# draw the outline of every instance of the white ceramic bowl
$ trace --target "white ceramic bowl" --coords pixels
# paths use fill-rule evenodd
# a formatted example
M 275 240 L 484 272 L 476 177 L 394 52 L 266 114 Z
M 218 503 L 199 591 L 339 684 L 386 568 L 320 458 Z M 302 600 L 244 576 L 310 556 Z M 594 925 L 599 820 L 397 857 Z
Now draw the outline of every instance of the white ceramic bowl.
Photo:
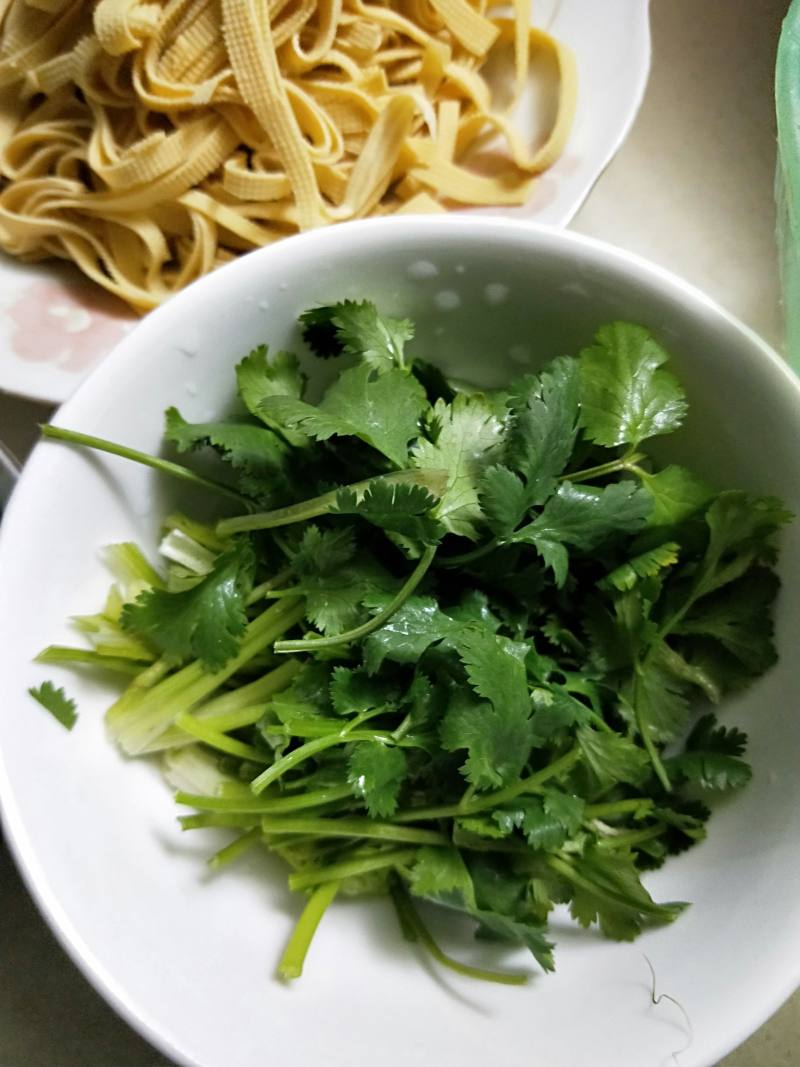
M 440 1067 L 470 1067 L 487 1061 L 556 1067 L 661 1067 L 678 1051 L 680 1067 L 708 1067 L 748 1036 L 800 982 L 800 723 L 795 656 L 800 639 L 800 522 L 786 533 L 781 565 L 784 586 L 778 608 L 779 667 L 725 710 L 725 719 L 750 730 L 754 781 L 714 815 L 708 841 L 646 879 L 657 899 L 689 899 L 694 906 L 674 924 L 626 945 L 557 927 L 557 972 L 522 990 L 471 984 L 426 972 L 401 940 L 388 907 L 381 901 L 336 904 L 320 929 L 303 980 L 288 990 L 272 979 L 274 964 L 299 908 L 276 865 L 258 857 L 209 880 L 201 862 L 218 842 L 177 831 L 172 801 L 154 766 L 125 762 L 105 739 L 100 716 L 112 693 L 101 681 L 40 669 L 30 659 L 46 643 L 69 640 L 68 614 L 95 610 L 108 581 L 95 551 L 105 543 L 131 539 L 151 545 L 172 488 L 146 469 L 49 443 L 37 447 L 7 510 L 0 546 L 0 790 L 7 832 L 30 889 L 69 952 L 109 1002 L 165 1053 L 192 1067 L 254 1067 L 281 1060 L 332 1067 L 394 1067 L 424 1060 Z M 149 450 L 159 448 L 163 407 L 176 403 L 188 418 L 203 419 L 224 411 L 232 396 L 234 361 L 258 342 L 294 348 L 296 313 L 319 301 L 366 296 L 418 323 L 417 348 L 463 377 L 491 383 L 588 342 L 597 324 L 619 316 L 645 324 L 669 347 L 691 403 L 691 417 L 669 452 L 719 483 L 779 494 L 800 513 L 800 386 L 775 354 L 725 312 L 679 280 L 625 253 L 571 234 L 489 219 L 448 217 L 371 221 L 310 233 L 246 257 L 193 286 L 142 322 L 60 412 L 57 422 Z M 47 675 L 58 677 L 78 699 L 81 717 L 70 735 L 37 710 L 24 691 Z M 658 975 L 658 989 L 681 1001 L 692 1025 L 668 999 L 654 1006 L 645 954 Z

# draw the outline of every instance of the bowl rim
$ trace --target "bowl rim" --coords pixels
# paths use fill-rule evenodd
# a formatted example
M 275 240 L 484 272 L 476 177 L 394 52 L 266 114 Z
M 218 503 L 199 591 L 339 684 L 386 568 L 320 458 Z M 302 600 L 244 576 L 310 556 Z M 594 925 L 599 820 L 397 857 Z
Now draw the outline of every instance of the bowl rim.
M 350 235 L 373 237 L 377 243 L 396 230 L 409 244 L 418 235 L 440 232 L 444 243 L 449 234 L 498 240 L 556 255 L 570 249 L 584 253 L 601 268 L 615 270 L 667 299 L 674 298 L 696 315 L 702 311 L 742 337 L 753 354 L 749 366 L 773 379 L 776 388 L 788 388 L 794 395 L 797 409 L 800 413 L 800 380 L 781 356 L 752 329 L 700 289 L 652 261 L 603 240 L 533 222 L 475 216 L 439 215 L 371 218 L 295 235 L 275 244 L 250 252 L 196 281 L 142 319 L 81 384 L 73 395 L 58 409 L 52 421 L 56 424 L 72 423 L 101 399 L 105 382 L 117 373 L 117 368 L 147 346 L 149 335 L 162 321 L 183 315 L 184 308 L 199 300 L 213 297 L 221 282 L 229 284 L 274 260 L 278 270 L 284 256 L 301 255 L 310 247 L 317 255 L 347 247 Z M 17 808 L 3 755 L 0 747 L 0 813 L 8 847 L 30 895 L 62 948 L 95 990 L 128 1025 L 181 1067 L 198 1067 L 197 1061 L 190 1059 L 171 1042 L 160 1027 L 133 1008 L 121 983 L 97 960 L 48 884 L 44 872 L 40 870 L 35 842 L 28 836 L 21 811 Z M 800 959 L 788 968 L 747 1018 L 740 1018 L 723 1040 L 718 1040 L 711 1059 L 694 1067 L 710 1067 L 745 1041 L 800 987 Z M 36 486 L 26 466 L 10 498 L 0 530 L 0 576 L 28 496 Z M 31 456 L 53 446 L 53 442 L 38 441 Z

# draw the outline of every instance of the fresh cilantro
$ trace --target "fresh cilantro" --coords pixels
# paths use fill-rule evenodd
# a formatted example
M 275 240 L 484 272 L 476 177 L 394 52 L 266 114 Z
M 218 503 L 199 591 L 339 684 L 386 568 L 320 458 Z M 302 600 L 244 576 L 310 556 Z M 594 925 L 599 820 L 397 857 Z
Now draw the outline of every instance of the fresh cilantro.
M 28 693 L 57 720 L 62 726 L 71 731 L 78 717 L 74 700 L 67 697 L 63 688 L 58 688 L 47 679 L 38 687 L 30 687 Z
M 750 781 L 752 772 L 748 764 L 741 758 L 746 748 L 747 736 L 735 727 L 718 726 L 714 714 L 706 714 L 698 721 L 687 740 L 684 753 L 665 762 L 669 774 L 707 790 L 724 791 L 740 788 Z
M 366 301 L 358 302 L 346 300 L 338 304 L 310 309 L 300 317 L 304 339 L 316 354 L 325 357 L 347 354 L 354 356 L 378 371 L 404 366 L 404 346 L 414 335 L 413 324 L 408 320 L 400 320 L 381 315 L 373 303 Z
M 438 521 L 432 517 L 431 512 L 438 502 L 423 486 L 411 484 L 395 484 L 386 481 L 374 480 L 360 496 L 352 489 L 341 490 L 337 495 L 333 514 L 355 515 L 381 528 L 426 545 L 435 544 L 440 540 L 444 530 Z
M 117 546 L 108 558 L 116 581 L 100 611 L 76 619 L 91 648 L 50 647 L 43 661 L 95 664 L 137 677 L 108 714 L 109 731 L 128 755 L 165 751 L 180 802 L 197 808 L 183 826 L 238 826 L 241 835 L 213 858 L 215 868 L 260 841 L 288 863 L 290 888 L 311 894 L 279 971 L 297 976 L 318 918 L 334 896 L 390 892 L 406 935 L 459 974 L 515 984 L 525 978 L 461 965 L 441 952 L 411 902 L 415 896 L 456 910 L 475 925 L 477 937 L 528 948 L 546 971 L 554 965 L 546 925 L 554 908 L 566 904 L 578 923 L 623 941 L 680 915 L 683 905 L 654 903 L 639 876 L 704 838 L 710 810 L 693 798 L 742 788 L 751 776 L 742 732 L 695 711 L 699 700 L 719 704 L 773 666 L 778 534 L 790 517 L 780 501 L 735 490 L 716 491 L 686 467 L 664 464 L 646 442 L 680 427 L 687 411 L 683 390 L 665 366 L 666 352 L 644 328 L 619 322 L 600 328 L 595 345 L 495 390 L 479 392 L 406 353 L 413 327 L 365 302 L 345 301 L 306 312 L 300 325 L 315 354 L 348 360 L 317 404 L 305 395 L 305 378 L 294 355 L 256 348 L 235 369 L 245 416 L 193 425 L 169 408 L 166 438 L 187 456 L 207 446 L 228 466 L 235 484 L 212 481 L 193 469 L 56 427 L 48 435 L 129 457 L 204 490 L 203 521 L 171 516 L 160 550 L 169 563 L 163 580 L 134 546 Z M 31 693 L 68 727 L 74 720 L 74 703 L 48 682 Z M 213 493 L 249 509 L 210 526 L 205 497 Z
M 590 846 L 574 864 L 560 866 L 559 870 L 567 873 L 573 889 L 570 911 L 574 918 L 584 927 L 596 922 L 607 937 L 623 941 L 633 940 L 645 927 L 673 922 L 685 907 L 682 903 L 656 905 L 641 883 L 632 853 L 619 849 L 604 854 L 597 846 Z
M 587 436 L 597 444 L 611 447 L 627 444 L 635 447 L 649 437 L 673 432 L 682 424 L 687 408 L 682 388 L 671 373 L 660 368 L 668 361 L 668 354 L 645 328 L 623 322 L 616 322 L 598 329 L 595 345 L 580 353 L 580 387 L 581 423 Z
M 263 502 L 282 501 L 289 489 L 287 470 L 288 446 L 271 430 L 263 426 L 242 423 L 224 422 L 191 424 L 185 421 L 175 407 L 167 409 L 165 421 L 165 437 L 182 453 L 207 445 L 214 449 L 235 470 L 239 487 L 245 494 Z
M 420 439 L 412 452 L 412 465 L 424 470 L 444 470 L 448 472 L 447 486 L 434 513 L 435 517 L 451 532 L 473 540 L 478 536 L 478 529 L 483 517 L 479 499 L 479 489 L 484 472 L 498 456 L 502 441 L 503 427 L 484 398 L 479 394 L 469 396 L 459 393 L 451 405 L 439 399 L 433 408 L 429 421 L 429 437 Z
M 361 742 L 354 746 L 348 758 L 347 778 L 356 796 L 363 799 L 371 818 L 390 818 L 396 811 L 399 792 L 407 772 L 407 760 L 402 750 L 386 746 L 379 742 Z
M 554 361 L 536 378 L 526 377 L 519 383 L 520 389 L 512 387 L 510 405 L 513 415 L 506 453 L 506 462 L 524 478 L 528 507 L 542 504 L 553 493 L 557 477 L 564 472 L 572 454 L 578 430 L 579 406 L 579 365 L 576 360 L 564 357 Z
M 685 468 L 675 465 L 671 465 L 655 473 L 645 472 L 640 473 L 643 484 L 653 498 L 653 508 L 648 523 L 653 526 L 670 526 L 679 524 L 702 510 L 709 502 L 713 494 L 708 485 L 699 477 Z
M 240 541 L 218 557 L 211 572 L 190 589 L 174 593 L 155 588 L 141 593 L 137 599 L 123 608 L 121 622 L 126 630 L 146 639 L 160 651 L 173 656 L 180 661 L 195 657 L 211 670 L 221 669 L 237 652 L 247 624 L 245 603 L 252 584 L 255 561 L 252 549 L 247 541 Z
M 300 369 L 297 358 L 291 353 L 280 351 L 270 356 L 266 344 L 255 349 L 236 366 L 236 375 L 239 394 L 249 413 L 267 424 L 270 428 L 279 432 L 291 445 L 300 446 L 306 442 L 304 435 L 290 430 L 278 421 L 266 417 L 261 404 L 270 397 L 281 396 L 303 399 L 307 379 Z
M 518 529 L 510 538 L 512 542 L 532 544 L 552 570 L 557 584 L 563 585 L 567 577 L 568 555 L 565 544 L 583 551 L 590 551 L 620 532 L 634 533 L 644 525 L 652 507 L 651 501 L 646 492 L 631 482 L 617 482 L 598 490 L 564 481 L 548 501 L 541 513 L 534 521 Z
M 261 402 L 259 409 L 264 418 L 322 441 L 338 436 L 359 438 L 380 452 L 399 468 L 408 464 L 408 444 L 418 436 L 420 419 L 427 405 L 424 391 L 416 379 L 395 368 L 377 376 L 368 364 L 363 363 L 341 373 L 317 406 L 292 397 L 282 396 L 268 397 Z

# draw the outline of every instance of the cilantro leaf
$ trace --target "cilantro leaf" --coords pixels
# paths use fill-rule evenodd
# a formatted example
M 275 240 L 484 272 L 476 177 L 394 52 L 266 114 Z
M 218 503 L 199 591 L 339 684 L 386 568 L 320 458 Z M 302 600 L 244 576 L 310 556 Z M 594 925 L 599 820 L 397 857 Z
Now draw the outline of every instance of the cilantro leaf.
M 527 488 L 518 476 L 507 467 L 502 465 L 492 465 L 486 469 L 481 477 L 479 485 L 479 502 L 489 526 L 495 535 L 507 535 L 517 527 L 531 505 Z
M 712 491 L 702 479 L 685 468 L 675 465 L 671 465 L 655 473 L 645 472 L 640 473 L 643 485 L 653 498 L 653 509 L 649 518 L 649 526 L 676 525 L 699 512 L 707 505 L 712 496 Z
M 433 514 L 451 532 L 475 541 L 482 515 L 479 499 L 479 489 L 482 473 L 498 457 L 504 429 L 484 397 L 479 394 L 468 396 L 460 392 L 451 405 L 439 399 L 433 409 L 431 439 L 420 439 L 412 451 L 412 465 L 425 470 L 446 470 L 448 474 L 447 486 Z
M 663 569 L 672 566 L 677 562 L 680 548 L 677 542 L 665 542 L 630 559 L 609 573 L 599 584 L 603 588 L 611 587 L 621 591 L 629 591 L 635 587 L 639 579 L 657 575 Z
M 308 524 L 305 528 L 299 545 L 292 553 L 292 566 L 299 575 L 334 575 L 354 559 L 357 549 L 354 533 L 350 527 L 322 530 L 315 524 Z
M 385 818 L 393 816 L 397 808 L 399 792 L 407 773 L 407 759 L 402 749 L 387 746 L 379 742 L 365 741 L 354 745 L 348 757 L 347 781 L 352 786 L 354 794 L 364 800 L 369 815 L 373 818 Z
M 617 782 L 627 783 L 633 785 L 641 785 L 648 776 L 650 769 L 648 757 L 645 751 L 628 739 L 613 732 L 601 731 L 588 726 L 580 726 L 575 735 L 581 750 L 593 789 L 599 792 L 605 791 Z
M 305 435 L 289 430 L 277 420 L 266 417 L 262 408 L 262 402 L 272 396 L 283 396 L 302 399 L 306 385 L 306 377 L 300 369 L 298 360 L 292 353 L 280 351 L 270 356 L 267 345 L 260 345 L 249 353 L 236 367 L 237 384 L 240 397 L 250 413 L 272 429 L 278 431 L 291 445 L 298 446 L 308 443 Z
M 542 504 L 553 492 L 557 478 L 566 468 L 573 450 L 578 429 L 579 401 L 579 366 L 576 360 L 562 356 L 547 366 L 538 377 L 528 376 L 521 381 L 516 389 L 512 386 L 510 404 L 514 417 L 511 427 L 506 452 L 506 463 L 525 478 L 528 507 Z
M 535 736 L 543 740 L 548 740 L 559 734 L 572 729 L 573 726 L 588 724 L 591 713 L 589 708 L 557 685 L 546 688 L 535 688 L 532 693 L 534 712 L 532 720 L 532 728 Z
M 30 687 L 27 692 L 58 721 L 62 726 L 71 731 L 77 720 L 76 702 L 72 699 L 67 697 L 63 688 L 57 688 L 51 681 L 46 680 L 38 687 Z
M 546 939 L 545 927 L 522 916 L 488 908 L 485 902 L 477 897 L 470 873 L 459 851 L 454 848 L 426 848 L 418 850 L 416 862 L 411 874 L 411 890 L 416 894 L 465 912 L 481 924 L 479 932 L 488 933 L 499 939 L 527 947 L 545 971 L 553 970 L 552 944 Z
M 400 663 L 416 663 L 428 647 L 437 642 L 455 635 L 463 628 L 463 624 L 441 611 L 433 598 L 412 595 L 392 617 L 388 623 L 368 636 L 364 644 L 364 664 L 370 674 L 377 673 L 385 659 Z M 389 603 L 390 597 L 372 595 L 366 605 L 377 614 Z
M 466 691 L 456 691 L 452 696 L 440 728 L 441 746 L 447 751 L 454 752 L 465 749 L 469 755 L 461 770 L 468 781 L 478 789 L 498 788 L 518 778 L 527 761 L 533 742 L 533 735 L 529 719 L 518 715 L 506 714 L 503 708 L 484 701 L 479 701 Z
M 346 300 L 337 304 L 310 309 L 300 316 L 304 339 L 316 354 L 324 358 L 332 355 L 349 354 L 358 358 L 380 372 L 404 364 L 404 345 L 414 334 L 413 324 L 408 320 L 400 320 L 381 315 L 375 305 L 368 301 L 357 302 Z
M 775 573 L 761 566 L 748 571 L 743 577 L 712 594 L 699 600 L 677 626 L 675 632 L 681 635 L 702 635 L 718 641 L 742 666 L 753 677 L 762 674 L 776 662 L 777 654 L 773 640 L 773 627 L 769 611 L 779 589 L 779 582 Z
M 579 797 L 548 789 L 543 797 L 520 797 L 512 803 L 494 811 L 493 818 L 500 828 L 507 831 L 513 828 L 521 829 L 530 847 L 536 850 L 550 851 L 560 849 L 569 837 L 576 833 L 580 827 L 583 817 L 584 801 Z
M 410 877 L 410 888 L 414 894 L 444 902 L 454 894 L 455 906 L 470 910 L 476 910 L 475 893 L 470 873 L 459 850 L 451 846 L 425 846 L 418 849 Z
M 431 511 L 438 501 L 423 486 L 411 484 L 395 484 L 382 480 L 373 480 L 360 497 L 353 489 L 340 490 L 331 513 L 356 515 L 381 528 L 401 535 L 426 545 L 437 544 L 445 530 L 432 516 Z
M 616 848 L 611 856 L 591 844 L 581 857 L 574 861 L 569 877 L 573 884 L 573 892 L 570 913 L 584 928 L 596 922 L 606 937 L 623 941 L 633 940 L 645 927 L 673 922 L 685 907 L 683 903 L 656 904 L 641 883 L 632 853 Z M 558 869 L 564 871 L 564 865 Z
M 355 715 L 381 708 L 389 709 L 397 703 L 397 693 L 382 680 L 371 677 L 363 671 L 340 666 L 333 668 L 330 686 L 330 695 L 333 708 L 338 715 Z
M 627 444 L 633 446 L 650 437 L 672 432 L 682 424 L 687 408 L 682 388 L 672 374 L 659 368 L 668 360 L 668 354 L 644 327 L 622 322 L 615 322 L 600 328 L 596 335 L 596 344 L 580 353 L 580 382 L 581 422 L 588 438 L 598 444 L 612 447 Z
M 145 590 L 134 602 L 125 605 L 120 618 L 123 628 L 145 638 L 161 651 L 182 660 L 196 657 L 211 671 L 219 670 L 236 654 L 247 624 L 246 599 L 252 587 L 255 559 L 250 543 L 242 539 L 216 558 L 212 571 L 191 588 L 174 593 L 158 589 Z
M 475 627 L 468 627 L 457 638 L 457 650 L 466 670 L 469 682 L 478 695 L 491 701 L 496 710 L 512 720 L 526 721 L 531 713 L 531 700 L 528 688 L 525 664 L 527 646 L 515 644 L 507 638 Z
M 259 409 L 264 417 L 323 441 L 335 436 L 356 436 L 380 452 L 399 468 L 407 464 L 409 442 L 418 435 L 420 418 L 428 405 L 424 391 L 415 378 L 396 368 L 376 376 L 368 364 L 361 364 L 342 373 L 333 383 L 317 407 L 292 397 L 272 396 L 262 401 Z
M 684 680 L 663 666 L 659 647 L 649 659 L 645 669 L 637 669 L 631 682 L 623 691 L 623 698 L 619 706 L 620 712 L 632 723 L 642 723 L 651 739 L 658 742 L 675 741 L 684 731 L 689 717 L 689 704 L 686 694 L 687 686 Z
M 631 533 L 643 527 L 653 504 L 645 491 L 628 481 L 613 483 L 599 490 L 565 481 L 548 501 L 538 517 L 512 534 L 509 539 L 513 543 L 527 543 L 533 545 L 553 571 L 557 585 L 562 586 L 566 578 L 568 558 L 564 545 L 569 544 L 582 551 L 589 551 L 597 547 L 614 534 L 622 532 Z
M 705 519 L 709 529 L 709 544 L 702 563 L 697 595 L 705 595 L 738 578 L 755 562 L 772 562 L 774 556 L 773 537 L 777 530 L 792 517 L 780 500 L 772 497 L 753 497 L 741 491 L 728 491 L 718 494 L 708 509 Z
M 707 790 L 722 791 L 740 788 L 749 782 L 752 776 L 751 767 L 741 758 L 747 743 L 747 736 L 735 727 L 718 726 L 716 717 L 709 713 L 700 718 L 688 738 L 684 752 L 666 761 L 667 771 L 679 781 L 689 782 Z
M 286 469 L 288 454 L 287 445 L 271 430 L 263 426 L 235 422 L 188 423 L 174 406 L 165 412 L 165 438 L 176 446 L 179 452 L 186 452 L 204 446 L 210 446 L 235 469 L 240 489 L 249 496 L 268 503 L 284 499 L 289 489 L 289 482 Z

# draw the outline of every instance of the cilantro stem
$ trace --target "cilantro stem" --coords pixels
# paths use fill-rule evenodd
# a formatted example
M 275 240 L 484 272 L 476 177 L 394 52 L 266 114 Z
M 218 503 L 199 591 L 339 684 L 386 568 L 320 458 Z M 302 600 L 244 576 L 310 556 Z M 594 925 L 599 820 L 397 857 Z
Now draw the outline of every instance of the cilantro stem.
M 178 714 L 192 709 L 218 688 L 245 664 L 303 617 L 303 605 L 290 601 L 282 601 L 267 609 L 248 625 L 238 653 L 220 671 L 208 672 L 199 661 L 191 663 L 146 689 L 137 688 L 137 678 L 106 714 L 106 722 L 112 734 L 128 755 L 139 754 L 171 726 Z
M 253 746 L 237 740 L 199 720 L 187 712 L 177 714 L 174 725 L 209 747 L 240 758 L 263 764 L 268 762 L 268 755 Z
M 642 797 L 609 802 L 586 805 L 584 813 L 587 818 L 595 818 L 606 819 L 629 814 L 647 814 L 654 806 L 653 799 Z
M 409 896 L 394 877 L 390 882 L 390 893 L 402 931 L 408 940 L 419 941 L 438 963 L 460 975 L 470 978 L 508 985 L 525 985 L 528 980 L 528 975 L 497 972 L 460 963 L 442 951 L 420 917 Z
M 498 537 L 493 537 L 489 541 L 478 547 L 467 552 L 445 558 L 441 560 L 442 566 L 449 567 L 461 566 L 475 561 L 482 558 L 503 545 L 503 540 Z
M 226 846 L 219 850 L 209 858 L 208 864 L 212 869 L 217 870 L 227 865 L 258 843 L 262 835 L 259 827 L 255 827 L 247 831 Z
M 637 727 L 657 777 L 666 791 L 670 793 L 672 788 L 669 777 L 650 733 L 649 725 L 639 695 L 643 667 L 638 662 L 634 668 L 633 691 L 633 707 Z
M 380 851 L 371 856 L 348 859 L 327 866 L 302 870 L 290 875 L 288 881 L 290 889 L 294 891 L 308 888 L 315 885 L 331 881 L 361 876 L 384 868 L 400 866 L 416 859 L 417 848 L 406 848 Z
M 223 494 L 235 500 L 240 504 L 248 504 L 248 499 L 232 488 L 214 480 L 205 477 L 181 465 L 107 440 L 49 424 L 44 424 L 39 427 L 43 437 L 82 446 L 130 460 L 208 490 Z
M 258 817 L 246 813 L 234 812 L 205 812 L 203 813 L 177 817 L 183 831 L 195 829 L 214 828 L 239 828 L 252 829 L 258 821 Z
M 616 906 L 631 907 L 631 900 L 626 895 L 583 876 L 574 868 L 571 861 L 566 856 L 550 855 L 546 861 L 551 868 L 576 886 Z M 637 897 L 635 905 L 639 911 L 662 923 L 673 920 L 685 906 L 679 903 L 659 905 L 651 901 L 641 900 Z
M 568 752 L 537 772 L 501 790 L 472 799 L 469 803 L 438 807 L 411 809 L 398 813 L 395 817 L 396 822 L 407 822 L 472 815 L 498 806 L 524 793 L 535 792 L 548 780 L 566 772 L 581 759 L 581 752 L 578 745 Z
M 310 897 L 296 925 L 278 966 L 278 973 L 282 979 L 291 980 L 301 976 L 305 959 L 315 932 L 325 912 L 337 894 L 341 883 L 337 881 L 330 881 L 320 886 Z
M 432 563 L 436 553 L 436 546 L 429 546 L 424 551 L 417 566 L 389 604 L 369 621 L 353 629 L 341 634 L 275 642 L 274 649 L 275 653 L 314 651 L 320 648 L 329 648 L 351 643 L 364 637 L 384 626 L 412 594 L 422 580 Z
M 334 511 L 338 494 L 344 490 L 363 494 L 373 483 L 406 484 L 420 485 L 438 497 L 444 490 L 447 480 L 447 472 L 410 469 L 377 476 L 352 483 L 303 502 L 270 511 L 237 516 L 223 520 L 216 527 L 216 534 L 222 538 L 238 532 L 269 529 L 309 520 Z
M 262 599 L 269 593 L 276 589 L 280 589 L 284 583 L 293 573 L 292 568 L 287 567 L 264 582 L 253 588 L 246 601 L 248 607 Z
M 625 832 L 602 837 L 598 841 L 598 846 L 604 849 L 631 848 L 662 835 L 665 829 L 665 823 L 658 823 L 657 825 L 640 830 Z
M 309 741 L 283 756 L 250 782 L 250 787 L 253 793 L 258 794 L 289 771 L 307 759 L 331 747 L 349 740 L 353 730 L 364 721 L 364 716 L 359 716 L 346 724 L 339 730 L 321 737 L 315 738 Z
M 584 480 L 596 478 L 621 471 L 638 472 L 637 462 L 645 457 L 643 453 L 632 452 L 616 460 L 577 471 L 569 472 L 558 477 L 557 481 L 561 482 L 567 480 L 574 482 L 579 479 Z
M 127 658 L 103 654 L 94 650 L 51 645 L 46 648 L 35 657 L 35 662 L 50 664 L 86 664 L 118 673 L 136 675 L 140 673 L 147 664 Z
M 434 831 L 400 826 L 393 823 L 381 823 L 367 817 L 339 818 L 305 816 L 294 818 L 267 817 L 261 819 L 262 832 L 266 834 L 316 834 L 322 837 L 342 837 L 368 840 L 391 841 L 421 845 L 448 845 L 451 841 L 447 835 Z
M 338 787 L 311 791 L 294 796 L 266 797 L 258 798 L 251 795 L 243 797 L 228 797 L 195 795 L 179 791 L 175 796 L 176 803 L 208 811 L 233 812 L 255 814 L 277 814 L 299 810 L 306 808 L 323 806 L 329 803 L 354 796 L 349 784 Z

